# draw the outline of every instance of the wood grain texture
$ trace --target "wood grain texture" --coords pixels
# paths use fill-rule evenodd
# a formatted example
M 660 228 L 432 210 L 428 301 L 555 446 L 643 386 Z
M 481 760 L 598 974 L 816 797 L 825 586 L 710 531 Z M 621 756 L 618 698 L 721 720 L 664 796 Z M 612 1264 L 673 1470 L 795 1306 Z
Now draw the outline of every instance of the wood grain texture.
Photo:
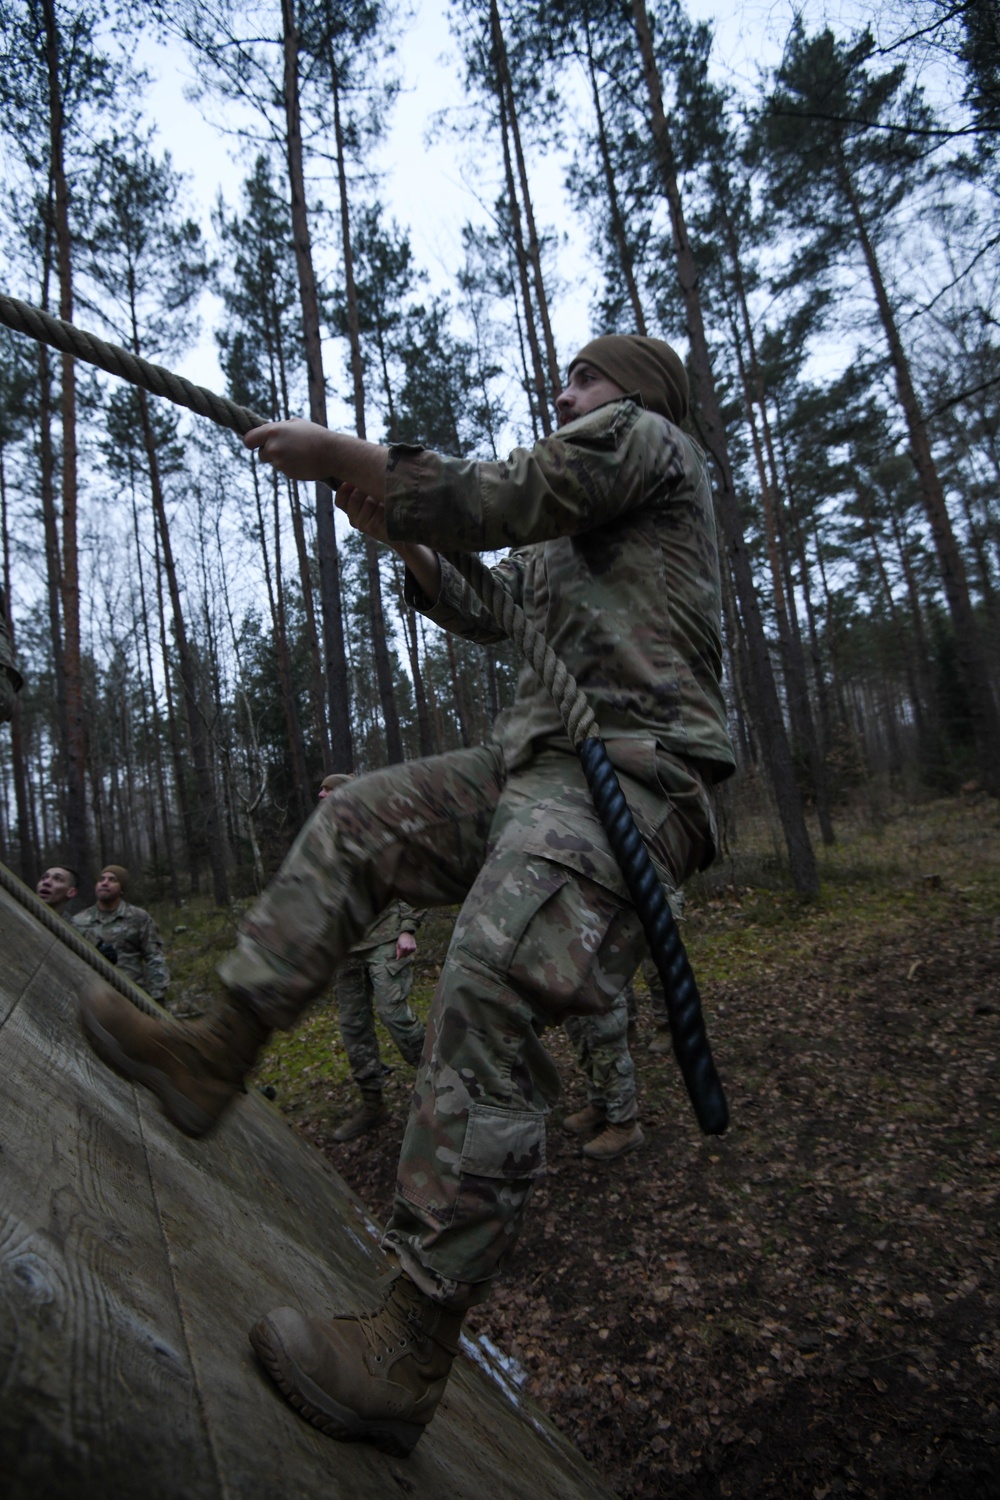
M 246 1338 L 258 1315 L 284 1303 L 323 1314 L 372 1306 L 385 1263 L 377 1247 L 377 1230 L 351 1192 L 318 1153 L 291 1133 L 278 1112 L 251 1090 L 208 1141 L 190 1141 L 169 1127 L 151 1098 L 104 1068 L 83 1042 L 76 1015 L 76 993 L 87 967 L 0 891 L 0 934 L 6 949 L 0 976 L 0 1074 L 6 1089 L 0 1120 L 0 1495 L 5 1500 L 156 1500 L 165 1497 L 271 1500 L 383 1500 L 387 1494 L 466 1500 L 608 1500 L 610 1492 L 539 1412 L 470 1358 L 460 1357 L 437 1417 L 409 1460 L 390 1459 L 364 1444 L 336 1444 L 298 1417 L 258 1366 Z M 17 956 L 7 961 L 7 935 L 17 938 Z

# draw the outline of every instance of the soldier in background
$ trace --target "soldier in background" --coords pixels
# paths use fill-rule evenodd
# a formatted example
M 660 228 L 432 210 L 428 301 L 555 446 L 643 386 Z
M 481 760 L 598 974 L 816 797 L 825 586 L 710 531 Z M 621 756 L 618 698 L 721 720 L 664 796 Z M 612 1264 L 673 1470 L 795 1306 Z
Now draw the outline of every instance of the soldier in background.
M 36 886 L 36 893 L 40 899 L 54 911 L 66 916 L 65 909 L 69 902 L 77 896 L 80 879 L 76 871 L 67 866 L 55 865 L 45 871 Z
M 569 1016 L 563 1025 L 576 1051 L 578 1063 L 587 1080 L 588 1101 L 586 1106 L 563 1118 L 563 1128 L 575 1137 L 589 1137 L 582 1148 L 583 1156 L 596 1161 L 612 1161 L 643 1144 L 645 1138 L 639 1122 L 635 1068 L 629 1048 L 630 1013 L 636 1004 L 630 980 L 606 1013 L 592 1016 Z
M 12 718 L 17 694 L 23 685 L 23 678 L 15 666 L 11 631 L 7 613 L 5 593 L 0 587 L 0 723 L 6 723 Z
M 563 1129 L 578 1137 L 590 1137 L 582 1147 L 583 1155 L 595 1161 L 611 1161 L 644 1143 L 644 1135 L 639 1124 L 636 1073 L 630 1049 L 636 1044 L 638 1008 L 633 977 L 616 999 L 610 1011 L 603 1015 L 567 1018 L 565 1029 L 577 1052 L 577 1061 L 587 1080 L 588 1105 L 564 1118 Z M 647 954 L 637 971 L 648 986 L 655 1033 L 646 1050 L 656 1057 L 671 1053 L 673 1045 L 665 992 L 654 961 Z M 675 920 L 680 921 L 685 903 L 682 889 L 667 893 Z
M 164 1003 L 169 981 L 169 975 L 160 934 L 155 922 L 148 912 L 125 901 L 123 894 L 129 882 L 129 872 L 121 865 L 109 864 L 102 870 L 95 887 L 96 904 L 73 916 L 72 923 L 125 975 L 143 988 L 157 1002 Z
M 384 1068 L 375 1027 L 376 1010 L 405 1061 L 416 1068 L 423 1050 L 424 1026 L 408 1004 L 412 981 L 412 964 L 417 945 L 415 935 L 423 915 L 401 900 L 392 900 L 338 967 L 334 976 L 341 1034 L 355 1083 L 361 1092 L 361 1106 L 333 1132 L 333 1139 L 343 1144 L 381 1125 L 389 1117 L 383 1098 Z M 320 786 L 319 801 L 354 778 L 344 773 L 327 776 Z

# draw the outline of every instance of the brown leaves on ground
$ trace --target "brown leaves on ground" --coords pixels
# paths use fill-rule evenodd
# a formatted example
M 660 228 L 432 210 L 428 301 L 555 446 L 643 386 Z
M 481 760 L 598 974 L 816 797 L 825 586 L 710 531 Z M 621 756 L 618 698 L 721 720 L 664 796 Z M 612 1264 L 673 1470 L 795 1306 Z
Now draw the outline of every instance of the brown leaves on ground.
M 977 1500 L 1000 1495 L 1000 1284 L 997 1188 L 1000 1163 L 1000 918 L 948 885 L 929 900 L 846 932 L 820 922 L 792 959 L 756 962 L 745 977 L 702 984 L 714 1048 L 727 1088 L 733 1124 L 724 1138 L 701 1139 L 672 1060 L 648 1055 L 648 1023 L 636 1048 L 646 1146 L 608 1167 L 585 1165 L 576 1142 L 550 1120 L 550 1172 L 534 1196 L 508 1277 L 469 1322 L 522 1365 L 526 1388 L 622 1496 L 717 1497 L 873 1496 L 885 1500 Z M 393 1126 L 344 1148 L 330 1145 L 325 1123 L 312 1134 L 379 1219 L 387 1214 L 406 1103 L 407 1069 L 390 1079 Z M 580 1105 L 584 1093 L 562 1033 L 548 1034 L 564 1078 L 566 1112 Z M 338 1107 L 348 1107 L 350 1089 L 338 1084 Z M 688 935 L 696 959 L 699 939 L 696 918 Z M 716 902 L 719 923 L 729 920 L 724 899 Z

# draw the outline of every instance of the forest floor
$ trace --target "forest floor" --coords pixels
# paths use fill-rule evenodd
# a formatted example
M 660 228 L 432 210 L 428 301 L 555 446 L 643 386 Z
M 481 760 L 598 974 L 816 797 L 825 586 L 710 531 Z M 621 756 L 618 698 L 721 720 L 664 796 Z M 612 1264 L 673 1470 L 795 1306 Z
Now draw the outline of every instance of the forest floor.
M 836 847 L 822 854 L 823 899 L 804 908 L 770 871 L 763 836 L 690 889 L 683 934 L 698 977 L 715 1055 L 727 1089 L 732 1125 L 721 1139 L 700 1137 L 673 1061 L 647 1054 L 652 1022 L 643 1014 L 636 1050 L 645 1147 L 607 1166 L 587 1164 L 555 1112 L 549 1124 L 549 1172 L 536 1189 L 508 1275 L 468 1323 L 510 1356 L 522 1385 L 622 1497 L 783 1497 L 871 1496 L 884 1500 L 977 1500 L 1000 1496 L 1000 817 L 996 802 L 941 802 L 908 809 L 871 827 L 845 821 Z M 331 1133 L 355 1100 L 330 1007 L 275 1043 L 259 1073 L 295 1127 L 324 1153 L 379 1220 L 387 1215 L 412 1076 L 383 1035 L 391 1122 L 375 1134 L 341 1147 Z M 196 993 L 206 961 L 229 941 L 231 924 L 187 926 L 170 945 L 179 976 Z M 415 1002 L 425 1012 L 449 934 L 448 913 L 435 913 L 421 931 Z M 586 1099 L 563 1032 L 547 1035 L 562 1072 L 566 1113 Z

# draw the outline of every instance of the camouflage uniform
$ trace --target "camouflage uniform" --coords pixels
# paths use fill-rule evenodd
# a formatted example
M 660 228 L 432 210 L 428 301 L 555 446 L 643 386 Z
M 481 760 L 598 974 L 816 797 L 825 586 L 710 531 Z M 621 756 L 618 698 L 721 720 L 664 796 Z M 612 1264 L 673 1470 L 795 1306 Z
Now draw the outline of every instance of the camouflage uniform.
M 570 1016 L 565 1023 L 565 1029 L 576 1050 L 578 1063 L 586 1078 L 588 1102 L 613 1125 L 633 1121 L 637 1115 L 637 1098 L 635 1068 L 628 1045 L 628 1031 L 634 996 L 630 982 L 616 997 L 608 1012 L 594 1016 Z
M 96 904 L 71 917 L 73 924 L 96 946 L 98 939 L 113 946 L 117 953 L 117 966 L 120 972 L 142 987 L 156 1001 L 163 1003 L 169 983 L 169 975 L 160 934 L 154 921 L 148 912 L 121 899 L 113 912 L 104 912 Z
M 10 628 L 7 617 L 4 592 L 0 588 L 0 723 L 8 722 L 12 718 L 17 694 L 23 684 L 23 680 L 15 665 Z
M 388 768 L 343 786 L 323 802 L 301 832 L 277 878 L 245 919 L 237 948 L 219 967 L 224 982 L 270 1025 L 289 1026 L 328 980 L 333 966 L 393 896 L 424 906 L 464 901 L 437 988 L 401 1153 L 395 1203 L 384 1242 L 422 1290 L 458 1309 L 480 1299 L 513 1244 L 533 1180 L 545 1170 L 545 1116 L 559 1094 L 559 1078 L 539 1035 L 546 1025 L 610 1009 L 644 952 L 641 931 L 582 774 L 548 694 L 527 668 L 489 746 Z M 721 692 L 720 583 L 711 494 L 702 453 L 678 428 L 625 399 L 600 408 L 504 463 L 475 464 L 397 445 L 390 452 L 385 514 L 391 539 L 473 550 L 515 547 L 494 571 L 588 693 L 624 791 L 660 874 L 673 888 L 714 857 L 714 822 L 705 780 L 729 774 L 734 765 Z M 431 619 L 476 641 L 496 641 L 501 632 L 453 568 L 442 559 L 442 591 L 432 605 L 409 578 L 408 597 Z
M 401 901 L 393 900 L 337 968 L 334 980 L 338 1004 L 340 1028 L 354 1080 L 364 1092 L 382 1089 L 383 1070 L 374 1018 L 375 1008 L 404 1059 L 413 1067 L 419 1063 L 424 1041 L 424 1027 L 407 1003 L 412 983 L 413 954 L 396 959 L 397 940 L 401 932 L 415 933 L 422 915 Z
M 638 1006 L 633 981 L 629 981 L 606 1016 L 574 1017 L 566 1022 L 565 1029 L 576 1051 L 578 1064 L 586 1076 L 588 1088 L 588 1102 L 603 1113 L 611 1123 L 621 1123 L 634 1119 L 638 1113 L 635 1070 L 630 1048 L 638 1018 Z M 653 958 L 646 956 L 638 968 L 649 990 L 651 1012 L 657 1029 L 669 1032 L 669 1016 L 664 989 Z M 675 918 L 679 919 L 683 908 L 683 891 L 669 891 L 669 899 Z

